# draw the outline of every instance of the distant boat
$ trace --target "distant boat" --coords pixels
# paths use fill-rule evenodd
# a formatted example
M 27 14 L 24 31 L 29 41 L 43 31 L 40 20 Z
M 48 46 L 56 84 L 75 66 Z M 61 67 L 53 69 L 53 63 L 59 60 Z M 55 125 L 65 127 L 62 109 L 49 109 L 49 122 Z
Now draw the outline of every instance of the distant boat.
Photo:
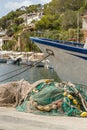
M 49 66 L 49 60 L 48 59 L 44 59 L 44 54 L 42 53 L 34 53 L 33 51 L 32 55 L 27 58 L 26 63 L 26 64 L 31 66 L 34 65 L 37 67 L 43 67 L 48 68 Z
M 1 57 L 0 62 L 1 63 L 6 63 L 8 61 L 6 59 L 2 59 Z
M 7 53 L 3 51 L 0 51 L 0 63 L 6 63 L 7 61 L 7 59 L 3 56 Z
M 20 55 L 16 56 L 10 55 L 8 60 L 7 63 L 8 64 L 16 64 L 20 65 L 20 63 L 22 60 L 23 55 Z
M 54 68 L 54 69 L 58 75 L 61 79 L 63 81 L 69 81 L 75 83 L 87 85 L 87 47 L 86 49 L 87 45 L 87 44 L 83 44 L 74 42 L 69 42 L 57 40 L 55 40 L 44 38 L 30 37 L 31 40 L 37 44 L 37 45 L 42 51 L 45 55 L 49 55 L 47 54 L 52 53 L 54 54 L 51 56 L 49 56 L 49 59 L 51 64 Z

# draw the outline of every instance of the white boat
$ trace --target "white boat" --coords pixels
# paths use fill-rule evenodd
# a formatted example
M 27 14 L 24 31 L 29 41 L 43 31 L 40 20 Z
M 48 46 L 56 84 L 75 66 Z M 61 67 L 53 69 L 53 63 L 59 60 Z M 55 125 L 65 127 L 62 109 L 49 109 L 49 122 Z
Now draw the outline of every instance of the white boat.
M 7 54 L 7 51 L 0 51 L 0 63 L 6 63 L 7 61 L 7 56 L 6 58 Z
M 6 63 L 7 61 L 3 56 L 3 55 L 0 51 L 0 63 Z
M 53 55 L 49 56 L 49 59 L 51 64 L 54 68 L 54 69 L 62 81 L 69 81 L 74 83 L 87 85 L 87 49 L 86 47 L 87 45 L 79 43 L 73 42 L 68 42 L 57 40 L 53 40 L 45 38 L 30 37 L 31 40 L 37 44 L 37 45 L 42 51 L 45 55 L 48 55 L 49 53 L 53 53 Z
M 20 63 L 22 60 L 23 55 L 13 56 L 15 55 L 10 55 L 8 60 L 7 63 L 8 64 L 16 64 L 20 65 Z
M 48 68 L 49 67 L 49 60 L 48 59 L 44 59 L 44 54 L 43 53 L 33 53 L 32 55 L 27 58 L 26 63 L 27 63 L 27 65 L 33 66 L 32 65 L 35 65 L 36 67 L 45 67 L 45 68 Z M 44 59 L 44 60 L 43 59 Z

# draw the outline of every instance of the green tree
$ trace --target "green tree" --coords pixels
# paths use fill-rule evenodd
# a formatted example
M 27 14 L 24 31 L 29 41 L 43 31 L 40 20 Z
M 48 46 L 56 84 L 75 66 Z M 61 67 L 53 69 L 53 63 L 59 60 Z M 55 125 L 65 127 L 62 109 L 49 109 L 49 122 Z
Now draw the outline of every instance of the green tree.
M 3 50 L 10 50 L 8 51 L 12 50 L 15 50 L 16 41 L 10 40 L 2 46 Z
M 26 7 L 26 12 L 29 13 L 37 12 L 41 10 L 42 8 L 41 4 L 36 4 L 38 5 L 31 5 L 28 7 Z
M 61 20 L 61 24 L 60 22 L 62 29 L 68 30 L 70 28 L 76 28 L 77 26 L 77 12 L 71 10 L 67 10 L 60 18 Z
M 23 18 L 15 18 L 14 21 L 14 23 L 18 26 L 24 22 Z
M 40 21 L 39 20 L 37 24 L 36 22 L 36 27 L 38 30 L 49 29 L 53 29 L 55 25 L 53 25 L 53 24 L 55 20 L 55 15 L 45 15 Z M 57 23 L 56 22 L 56 24 L 57 24 Z
M 6 33 L 8 37 L 9 36 L 10 37 L 14 34 L 13 29 L 9 28 L 11 29 L 8 29 Z

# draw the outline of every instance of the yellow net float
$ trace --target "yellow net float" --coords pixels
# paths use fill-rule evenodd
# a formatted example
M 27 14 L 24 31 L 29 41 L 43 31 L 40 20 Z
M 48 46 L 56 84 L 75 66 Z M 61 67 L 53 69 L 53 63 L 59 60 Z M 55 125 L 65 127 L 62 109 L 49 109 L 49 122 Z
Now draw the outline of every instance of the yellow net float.
M 51 106 L 47 105 L 45 107 L 44 105 L 44 110 L 48 112 L 51 110 Z
M 69 94 L 69 95 L 66 96 L 71 100 L 73 99 L 73 96 Z
M 79 115 L 82 117 L 87 117 L 87 112 L 83 112 Z
M 80 109 L 80 105 L 77 105 L 77 108 Z
M 73 99 L 73 102 L 76 106 L 78 103 L 79 102 L 75 99 Z
M 44 81 L 47 83 L 49 83 L 51 81 L 48 79 Z
M 53 79 L 48 79 L 44 81 L 47 83 L 52 82 L 53 82 Z
M 37 108 L 38 110 L 43 111 L 44 109 L 45 108 L 41 105 L 38 105 Z
M 67 96 L 67 92 L 64 92 L 63 95 L 65 98 Z
M 31 90 L 36 93 L 39 91 L 35 89 Z

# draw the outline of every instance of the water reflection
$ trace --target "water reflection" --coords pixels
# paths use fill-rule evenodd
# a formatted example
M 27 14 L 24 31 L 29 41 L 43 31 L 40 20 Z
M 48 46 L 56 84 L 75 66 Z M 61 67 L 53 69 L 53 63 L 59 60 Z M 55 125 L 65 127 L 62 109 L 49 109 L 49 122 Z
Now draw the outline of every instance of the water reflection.
M 60 80 L 56 73 L 53 69 L 48 69 L 41 67 L 34 67 L 31 69 L 29 69 L 23 73 L 21 73 L 21 74 L 14 77 L 12 76 L 15 75 L 20 72 L 24 70 L 24 69 L 25 68 L 21 69 L 20 68 L 24 66 L 20 66 L 9 64 L 10 65 L 4 64 L 0 64 L 0 83 L 4 83 L 12 81 L 17 81 L 23 79 L 24 79 L 30 82 L 31 83 L 32 83 L 38 80 L 43 79 L 50 78 L 55 80 L 56 81 L 60 81 Z M 7 73 L 12 72 L 10 71 L 14 71 L 14 72 L 14 73 L 7 74 Z M 15 71 L 14 70 L 18 70 L 19 68 L 20 70 L 19 71 Z M 3 76 L 1 75 L 6 74 L 8 75 L 6 75 Z M 2 80 L 7 79 L 9 80 L 7 80 L 4 81 Z M 8 78 L 10 77 L 13 77 L 9 79 Z

